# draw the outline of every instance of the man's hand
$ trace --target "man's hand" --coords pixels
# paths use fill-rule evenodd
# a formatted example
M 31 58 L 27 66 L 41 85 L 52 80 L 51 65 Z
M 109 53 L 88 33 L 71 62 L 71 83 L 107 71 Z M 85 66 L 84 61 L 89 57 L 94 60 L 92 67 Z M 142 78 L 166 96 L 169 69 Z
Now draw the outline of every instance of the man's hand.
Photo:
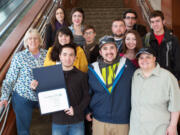
M 171 126 L 171 125 L 167 128 L 166 133 L 166 135 L 176 135 L 177 130 L 177 126 Z
M 74 111 L 72 105 L 69 109 L 65 109 L 64 112 L 68 115 L 73 116 L 74 115 Z

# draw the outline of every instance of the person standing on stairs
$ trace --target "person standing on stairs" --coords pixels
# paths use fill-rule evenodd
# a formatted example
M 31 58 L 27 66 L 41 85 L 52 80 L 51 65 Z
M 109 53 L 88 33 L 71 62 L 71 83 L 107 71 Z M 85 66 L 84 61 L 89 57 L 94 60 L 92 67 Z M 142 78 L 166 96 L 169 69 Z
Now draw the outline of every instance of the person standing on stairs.
M 124 37 L 123 42 L 123 50 L 121 54 L 120 52 L 120 56 L 123 56 L 129 59 L 135 66 L 137 68 L 139 67 L 138 62 L 136 58 L 136 54 L 139 50 L 140 49 L 141 49 L 143 45 L 142 46 L 142 41 L 138 32 L 134 30 L 131 30 L 127 31 Z
M 88 63 L 92 63 L 96 61 L 99 55 L 99 47 L 95 41 L 96 33 L 95 28 L 91 25 L 86 25 L 83 31 L 83 35 L 85 39 L 86 43 L 83 47 L 85 53 L 88 61 Z
M 84 46 L 86 42 L 83 36 L 83 31 L 84 27 L 83 25 L 84 19 L 85 17 L 84 12 L 82 8 L 73 8 L 71 12 L 71 16 L 72 24 L 73 25 L 69 26 L 69 29 L 72 31 L 74 39 L 74 43 L 76 43 L 76 44 L 81 46 L 82 47 Z
M 99 52 L 102 57 L 95 62 L 90 65 L 88 73 L 89 77 L 89 91 L 91 95 L 91 99 L 89 107 L 87 111 L 86 119 L 93 122 L 92 131 L 93 129 L 93 135 L 128 135 L 129 129 L 130 114 L 131 106 L 131 82 L 133 74 L 135 70 L 134 66 L 128 59 L 124 57 L 120 57 L 117 52 L 118 52 L 113 36 L 105 36 L 100 39 L 99 46 L 100 50 Z
M 148 33 L 146 35 L 144 38 L 143 43 L 144 41 L 144 46 L 149 47 L 155 51 L 156 53 L 156 60 L 160 65 L 162 67 L 168 70 L 175 75 L 178 80 L 180 80 L 180 43 L 177 37 L 165 26 L 165 22 L 164 15 L 161 11 L 157 10 L 151 13 L 149 19 L 152 30 Z
M 53 46 L 54 43 L 57 30 L 61 28 L 63 26 L 67 26 L 69 25 L 67 20 L 66 17 L 65 10 L 62 8 L 64 7 L 58 6 L 55 11 L 50 21 L 51 22 L 46 25 L 45 34 L 45 40 L 44 38 L 45 43 L 45 47 L 48 51 L 49 47 Z
M 124 19 L 118 18 L 114 20 L 113 19 L 111 30 L 112 28 L 112 33 L 116 44 L 118 49 L 118 53 L 122 52 L 122 47 L 124 35 L 126 31 L 126 26 L 124 21 L 122 20 Z
M 126 28 L 128 30 L 132 30 L 132 29 L 137 31 L 140 35 L 142 37 L 144 37 L 147 32 L 146 28 L 145 26 L 141 24 L 137 24 L 137 20 L 138 16 L 136 12 L 136 11 L 133 10 L 133 9 L 130 9 L 126 10 L 123 14 L 123 18 L 125 22 Z
M 59 51 L 59 57 L 64 75 L 66 91 L 67 93 L 69 105 L 70 106 L 69 108 L 62 111 L 55 112 L 51 114 L 52 116 L 52 135 L 84 135 L 84 112 L 89 103 L 90 99 L 90 97 L 88 91 L 89 90 L 88 83 L 88 78 L 87 73 L 84 73 L 79 70 L 75 67 L 73 66 L 76 58 L 76 46 L 73 42 L 72 44 L 66 44 L 61 47 Z M 35 88 L 34 89 L 38 86 L 38 82 L 34 79 L 31 83 L 31 87 Z
M 180 105 L 180 89 L 177 80 L 174 75 L 167 70 L 161 67 L 156 61 L 156 54 L 151 48 L 147 47 L 145 48 L 141 48 L 136 55 L 140 68 L 136 70 L 133 76 L 132 83 L 132 93 L 131 100 L 132 106 L 130 118 L 130 128 L 129 135 L 177 135 L 177 124 L 179 119 Z
M 62 46 L 66 44 L 73 43 L 73 35 L 70 29 L 69 28 L 64 26 L 65 27 L 60 28 L 57 32 L 54 45 L 48 49 L 48 50 L 45 61 L 44 62 L 44 66 L 51 66 L 53 65 L 60 64 L 59 54 L 59 50 Z M 74 66 L 78 69 L 83 72 L 87 72 L 88 68 L 88 62 L 86 58 L 86 56 L 82 48 L 81 47 L 76 45 L 76 49 L 77 53 L 76 54 L 76 58 L 74 62 Z
M 1 92 L 2 92 L 0 102 L 0 106 L 4 105 L 6 107 L 8 103 L 8 99 L 11 94 L 12 94 L 12 103 L 13 109 L 15 113 L 16 118 L 17 134 L 20 135 L 30 135 L 30 128 L 32 117 L 32 112 L 34 108 L 39 108 L 38 103 L 37 93 L 32 89 L 31 90 L 30 84 L 33 79 L 32 70 L 32 68 L 35 68 L 43 66 L 44 61 L 46 54 L 47 51 L 44 49 L 42 49 L 43 45 L 43 41 L 41 36 L 37 29 L 30 28 L 26 33 L 24 39 L 24 46 L 26 49 L 15 54 L 12 59 L 10 67 L 3 82 Z

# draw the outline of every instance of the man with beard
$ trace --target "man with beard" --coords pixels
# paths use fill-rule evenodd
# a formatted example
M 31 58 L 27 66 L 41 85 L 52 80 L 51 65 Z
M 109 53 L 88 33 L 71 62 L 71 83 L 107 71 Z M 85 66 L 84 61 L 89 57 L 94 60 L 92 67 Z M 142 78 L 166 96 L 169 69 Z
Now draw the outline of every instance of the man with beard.
M 114 37 L 110 36 L 105 36 L 100 39 L 99 46 L 99 52 L 102 57 L 95 62 L 89 65 L 89 69 L 88 73 L 89 77 L 89 91 L 91 95 L 91 101 L 89 107 L 87 111 L 86 119 L 92 122 L 93 135 L 128 135 L 129 128 L 129 124 L 131 105 L 131 84 L 132 76 L 134 72 L 135 68 L 129 60 L 124 57 L 120 57 L 117 53 L 118 52 L 117 47 L 114 41 Z
M 123 38 L 126 31 L 126 27 L 125 22 L 120 18 L 116 18 L 118 19 L 113 20 L 112 24 L 112 28 L 110 29 L 112 29 L 112 33 L 114 37 L 115 43 L 117 47 L 118 51 L 118 53 L 122 52 L 122 48 Z

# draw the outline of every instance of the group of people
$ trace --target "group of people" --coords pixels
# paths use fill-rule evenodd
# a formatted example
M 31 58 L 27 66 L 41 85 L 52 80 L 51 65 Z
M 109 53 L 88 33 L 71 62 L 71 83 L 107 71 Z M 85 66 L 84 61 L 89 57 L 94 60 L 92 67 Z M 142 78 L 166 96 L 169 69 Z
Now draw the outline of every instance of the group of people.
M 69 24 L 66 18 L 65 11 L 62 7 L 57 7 L 53 16 L 50 22 L 46 27 L 45 42 L 45 49 L 43 49 L 42 37 L 37 30 L 32 28 L 27 31 L 24 38 L 24 44 L 25 50 L 19 52 L 14 55 L 10 66 L 2 85 L 2 92 L 0 104 L 7 106 L 8 97 L 12 94 L 12 103 L 16 118 L 17 129 L 18 135 L 29 135 L 33 109 L 38 107 L 38 102 L 36 90 L 39 82 L 33 79 L 32 69 L 44 66 L 53 66 L 59 64 L 63 65 L 62 66 L 70 108 L 52 114 L 52 135 L 140 135 L 177 135 L 177 125 L 179 117 L 180 105 L 180 91 L 178 83 L 180 79 L 180 45 L 176 36 L 165 27 L 164 14 L 160 11 L 153 11 L 149 18 L 152 30 L 147 33 L 146 27 L 136 22 L 138 16 L 134 10 L 129 9 L 123 13 L 122 18 L 118 18 L 112 21 L 112 35 L 106 35 L 99 39 L 99 43 L 95 43 L 96 31 L 92 25 L 83 25 L 85 16 L 82 8 L 74 8 L 71 13 L 72 25 Z

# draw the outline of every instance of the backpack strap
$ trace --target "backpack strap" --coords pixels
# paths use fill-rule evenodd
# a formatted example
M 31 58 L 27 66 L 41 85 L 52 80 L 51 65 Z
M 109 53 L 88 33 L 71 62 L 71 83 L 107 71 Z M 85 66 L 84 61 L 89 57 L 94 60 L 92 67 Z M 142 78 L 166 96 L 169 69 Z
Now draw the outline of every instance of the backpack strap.
M 145 47 L 150 47 L 150 42 L 149 44 L 150 38 L 151 33 L 149 31 L 145 36 Z

